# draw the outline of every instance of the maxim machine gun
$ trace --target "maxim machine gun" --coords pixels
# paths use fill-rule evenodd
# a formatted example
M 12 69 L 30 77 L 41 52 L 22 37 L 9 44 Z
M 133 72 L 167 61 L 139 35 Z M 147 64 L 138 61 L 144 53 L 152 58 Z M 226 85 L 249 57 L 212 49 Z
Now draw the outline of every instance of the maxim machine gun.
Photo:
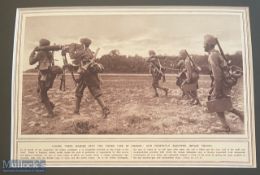
M 83 64 L 82 59 L 82 57 L 86 54 L 84 45 L 74 43 L 70 43 L 72 44 L 60 45 L 43 46 L 37 47 L 36 46 L 35 51 L 52 51 L 52 52 L 61 50 L 61 54 L 63 59 L 62 73 L 60 85 L 60 90 L 65 91 L 65 81 L 66 83 L 65 76 L 66 71 L 67 69 L 70 73 L 72 77 L 75 86 L 77 85 L 77 81 L 74 75 L 74 68 L 80 67 L 80 68 L 84 70 L 78 70 L 80 71 L 84 71 L 90 69 L 98 72 L 102 72 L 104 69 L 102 65 L 97 63 L 95 63 L 96 59 L 96 57 L 100 49 L 99 47 L 94 54 L 94 58 L 90 60 L 87 64 Z M 77 66 L 73 66 L 73 65 L 68 63 L 67 56 L 67 52 L 72 60 L 72 63 Z
M 231 60 L 227 59 L 217 38 L 216 37 L 216 42 L 219 49 L 221 55 L 227 64 L 226 66 L 222 67 L 222 71 L 224 76 L 223 84 L 224 88 L 230 89 L 234 86 L 235 86 L 239 78 L 243 75 L 243 71 L 240 67 L 233 65 L 232 64 Z M 211 71 L 211 78 L 212 82 L 211 85 L 211 89 L 209 93 L 208 99 L 207 106 L 209 112 L 223 112 L 231 109 L 232 108 L 232 104 L 231 99 L 229 96 L 224 97 L 226 98 L 211 99 L 211 95 L 214 89 L 213 88 L 214 77 L 213 76 Z

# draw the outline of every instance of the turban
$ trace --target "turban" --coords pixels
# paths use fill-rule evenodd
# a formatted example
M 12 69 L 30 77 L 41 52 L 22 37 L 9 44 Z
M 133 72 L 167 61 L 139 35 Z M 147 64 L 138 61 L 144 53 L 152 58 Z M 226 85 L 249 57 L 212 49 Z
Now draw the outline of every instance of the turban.
M 154 50 L 150 50 L 149 53 L 149 55 L 156 55 L 155 51 Z
M 205 35 L 204 38 L 204 44 L 216 45 L 217 43 L 217 38 L 211 35 Z
M 186 50 L 185 49 L 181 49 L 183 50 L 180 50 L 179 55 L 179 57 L 184 58 L 188 57 L 187 56 Z

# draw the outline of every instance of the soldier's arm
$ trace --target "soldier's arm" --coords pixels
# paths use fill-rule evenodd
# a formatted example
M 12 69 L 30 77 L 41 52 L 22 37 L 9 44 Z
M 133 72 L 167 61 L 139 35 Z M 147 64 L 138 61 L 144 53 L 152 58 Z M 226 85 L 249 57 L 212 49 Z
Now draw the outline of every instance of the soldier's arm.
M 52 67 L 55 63 L 54 62 L 54 53 L 52 53 L 51 56 L 51 61 Z
M 151 75 L 152 71 L 152 65 L 153 64 L 149 63 L 149 72 Z
M 227 67 L 227 63 L 223 57 L 223 56 L 219 54 L 219 63 L 220 61 L 219 65 L 220 63 L 221 68 L 226 68 Z
M 36 53 L 35 48 L 31 53 L 29 58 L 29 62 L 31 66 L 32 65 L 39 61 L 39 56 L 40 58 L 39 53 Z
M 216 54 L 212 54 L 210 60 L 209 58 L 209 62 L 211 66 L 213 76 L 215 81 L 219 81 L 219 83 L 222 79 L 222 72 L 221 63 L 221 59 L 220 54 L 214 53 Z
M 190 82 L 191 81 L 192 73 L 192 66 L 190 61 L 185 61 L 185 68 L 187 72 L 187 82 Z

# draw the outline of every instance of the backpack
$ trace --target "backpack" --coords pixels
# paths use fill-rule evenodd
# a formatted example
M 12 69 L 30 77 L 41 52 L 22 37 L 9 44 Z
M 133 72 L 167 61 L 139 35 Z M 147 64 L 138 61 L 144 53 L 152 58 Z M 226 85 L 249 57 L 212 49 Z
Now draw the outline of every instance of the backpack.
M 223 83 L 224 87 L 229 88 L 231 88 L 237 84 L 238 78 L 240 78 L 243 74 L 242 69 L 240 67 L 232 65 L 232 66 L 227 67 L 222 69 L 223 73 L 224 79 Z

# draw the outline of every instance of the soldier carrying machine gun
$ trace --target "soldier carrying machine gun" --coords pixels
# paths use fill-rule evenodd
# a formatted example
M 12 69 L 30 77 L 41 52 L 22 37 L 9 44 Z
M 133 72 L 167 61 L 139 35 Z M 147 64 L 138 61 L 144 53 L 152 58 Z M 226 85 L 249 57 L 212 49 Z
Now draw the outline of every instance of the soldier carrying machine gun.
M 64 65 L 63 65 L 61 82 L 60 86 L 60 90 L 65 90 L 65 72 L 67 68 L 71 72 L 72 78 L 74 82 L 77 86 L 75 94 L 76 98 L 76 103 L 75 107 L 74 114 L 79 114 L 80 105 L 84 90 L 87 87 L 98 103 L 101 107 L 103 111 L 104 118 L 106 118 L 110 111 L 108 107 L 105 104 L 102 97 L 102 91 L 100 86 L 101 82 L 98 73 L 102 72 L 105 68 L 100 64 L 95 62 L 97 54 L 99 50 L 99 47 L 94 54 L 89 48 L 90 43 L 91 45 L 91 40 L 87 38 L 81 38 L 79 44 L 74 43 L 66 45 L 39 45 L 41 46 L 34 49 L 35 51 L 44 52 L 57 51 L 61 50 L 61 54 L 63 57 L 63 61 Z M 77 80 L 73 73 L 74 67 L 78 67 L 79 76 Z M 73 59 L 72 63 L 77 66 L 74 66 L 68 63 L 66 54 L 69 53 L 70 59 Z
M 52 51 L 52 52 L 56 51 L 60 51 L 61 49 L 61 54 L 63 58 L 62 77 L 61 75 L 60 90 L 66 91 L 65 90 L 65 73 L 67 68 L 71 74 L 73 81 L 76 87 L 77 82 L 73 72 L 73 68 L 74 69 L 72 65 L 68 63 L 67 56 L 66 58 L 66 53 L 69 52 L 68 49 L 71 44 L 68 45 L 52 45 L 36 47 L 35 50 L 38 51 L 43 51 L 47 52 Z
M 49 98 L 47 93 L 50 88 L 52 88 L 52 86 L 57 74 L 61 74 L 62 71 L 60 67 L 56 66 L 54 66 L 54 63 L 53 52 L 50 51 L 55 51 L 59 50 L 59 47 L 55 46 L 50 46 L 50 41 L 46 39 L 41 39 L 39 42 L 39 46 L 35 47 L 31 54 L 30 53 L 29 62 L 32 65 L 38 63 L 37 67 L 39 71 L 38 80 L 38 84 L 40 95 L 41 101 L 45 106 L 48 112 L 47 116 L 45 117 L 53 117 L 54 115 L 53 110 L 55 106 L 53 102 L 51 102 Z

